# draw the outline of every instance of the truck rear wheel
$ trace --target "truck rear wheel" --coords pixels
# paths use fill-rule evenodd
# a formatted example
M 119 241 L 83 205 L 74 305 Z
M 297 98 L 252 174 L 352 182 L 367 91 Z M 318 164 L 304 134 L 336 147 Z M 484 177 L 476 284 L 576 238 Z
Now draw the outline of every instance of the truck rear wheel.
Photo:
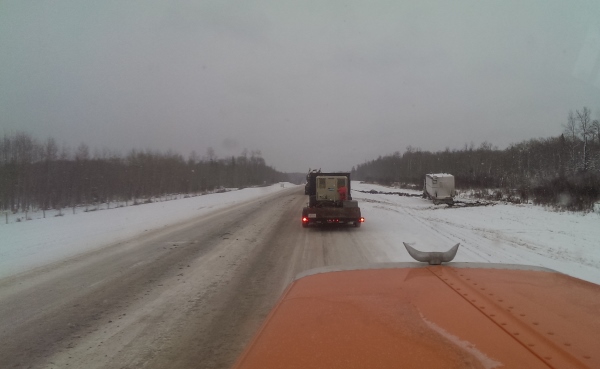
M 359 228 L 361 224 L 360 219 L 358 219 L 354 221 L 354 226 L 358 228 L 358 226 Z

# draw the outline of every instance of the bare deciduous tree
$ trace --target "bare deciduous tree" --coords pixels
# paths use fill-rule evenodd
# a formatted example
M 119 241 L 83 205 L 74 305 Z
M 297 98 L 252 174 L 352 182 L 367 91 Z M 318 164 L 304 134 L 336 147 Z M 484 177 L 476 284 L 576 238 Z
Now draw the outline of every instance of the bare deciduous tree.
M 590 109 L 583 107 L 582 111 L 576 110 L 577 120 L 577 131 L 581 136 L 583 143 L 582 168 L 583 171 L 587 171 L 589 163 L 588 146 L 588 140 L 593 134 Z
M 575 171 L 575 165 L 576 159 L 575 154 L 577 143 L 577 125 L 575 115 L 571 110 L 568 116 L 567 124 L 563 126 L 566 137 L 570 145 L 571 149 L 571 160 L 572 170 Z
M 600 143 L 600 121 L 598 120 L 594 120 L 592 123 L 591 128 L 592 126 L 593 135 L 598 142 L 599 145 Z

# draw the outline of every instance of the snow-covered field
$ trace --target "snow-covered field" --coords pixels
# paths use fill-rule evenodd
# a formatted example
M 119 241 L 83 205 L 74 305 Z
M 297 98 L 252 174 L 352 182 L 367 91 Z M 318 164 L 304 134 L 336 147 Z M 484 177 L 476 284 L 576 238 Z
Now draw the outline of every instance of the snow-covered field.
M 524 264 L 546 267 L 585 280 L 600 284 L 600 215 L 595 213 L 587 214 L 551 211 L 543 207 L 531 205 L 497 204 L 493 206 L 450 208 L 445 205 L 433 205 L 431 201 L 416 197 L 363 193 L 356 191 L 400 192 L 418 194 L 422 192 L 352 182 L 353 198 L 358 200 L 363 214 L 366 218 L 365 228 L 375 229 L 380 244 L 400 244 L 403 240 L 424 251 L 443 251 L 458 243 L 462 244 L 454 261 Z M 393 261 L 410 261 L 408 254 L 400 248 L 387 249 L 387 257 Z
M 445 250 L 457 243 L 462 244 L 455 261 L 466 261 L 525 264 L 547 267 L 576 277 L 600 284 L 600 216 L 596 214 L 578 214 L 552 211 L 533 205 L 498 204 L 494 206 L 463 208 L 449 208 L 445 205 L 434 206 L 431 202 L 420 198 L 357 192 L 373 190 L 385 192 L 411 192 L 407 190 L 396 190 L 380 186 L 353 182 L 353 197 L 358 200 L 366 222 L 357 232 L 369 232 L 373 248 L 379 248 L 380 261 L 411 261 L 410 257 L 400 245 L 405 241 L 422 250 Z M 294 186 L 286 183 L 263 188 L 249 188 L 236 191 L 107 210 L 73 214 L 67 212 L 61 217 L 53 217 L 0 225 L 0 278 L 11 275 L 133 237 L 143 232 L 178 223 L 187 219 Z

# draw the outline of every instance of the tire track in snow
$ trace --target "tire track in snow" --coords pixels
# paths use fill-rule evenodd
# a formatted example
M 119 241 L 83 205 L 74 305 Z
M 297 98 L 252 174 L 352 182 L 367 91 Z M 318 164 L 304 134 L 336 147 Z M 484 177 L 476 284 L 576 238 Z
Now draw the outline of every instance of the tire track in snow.
M 379 203 L 379 208 L 405 215 L 427 232 L 436 234 L 449 241 L 448 248 L 459 241 L 461 244 L 461 250 L 459 254 L 459 259 L 466 259 L 466 261 L 489 262 L 523 263 L 523 258 L 518 256 L 502 247 L 499 241 L 488 238 L 484 234 L 479 235 L 474 232 L 489 232 L 488 230 L 478 229 L 468 229 L 464 226 L 439 219 L 423 216 L 409 206 L 405 206 L 384 200 L 380 201 L 367 199 L 363 199 L 363 201 Z M 490 241 L 496 245 L 489 246 Z M 501 241 L 510 241 L 503 239 Z

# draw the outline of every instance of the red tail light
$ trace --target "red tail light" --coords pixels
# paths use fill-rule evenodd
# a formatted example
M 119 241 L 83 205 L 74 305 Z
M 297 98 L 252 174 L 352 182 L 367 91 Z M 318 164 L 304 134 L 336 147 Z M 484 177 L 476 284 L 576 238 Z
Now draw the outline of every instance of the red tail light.
M 308 218 L 307 217 L 303 217 L 302 220 L 303 224 L 304 223 L 308 222 Z
M 365 218 L 363 217 L 361 217 L 360 220 L 361 223 L 365 222 Z

